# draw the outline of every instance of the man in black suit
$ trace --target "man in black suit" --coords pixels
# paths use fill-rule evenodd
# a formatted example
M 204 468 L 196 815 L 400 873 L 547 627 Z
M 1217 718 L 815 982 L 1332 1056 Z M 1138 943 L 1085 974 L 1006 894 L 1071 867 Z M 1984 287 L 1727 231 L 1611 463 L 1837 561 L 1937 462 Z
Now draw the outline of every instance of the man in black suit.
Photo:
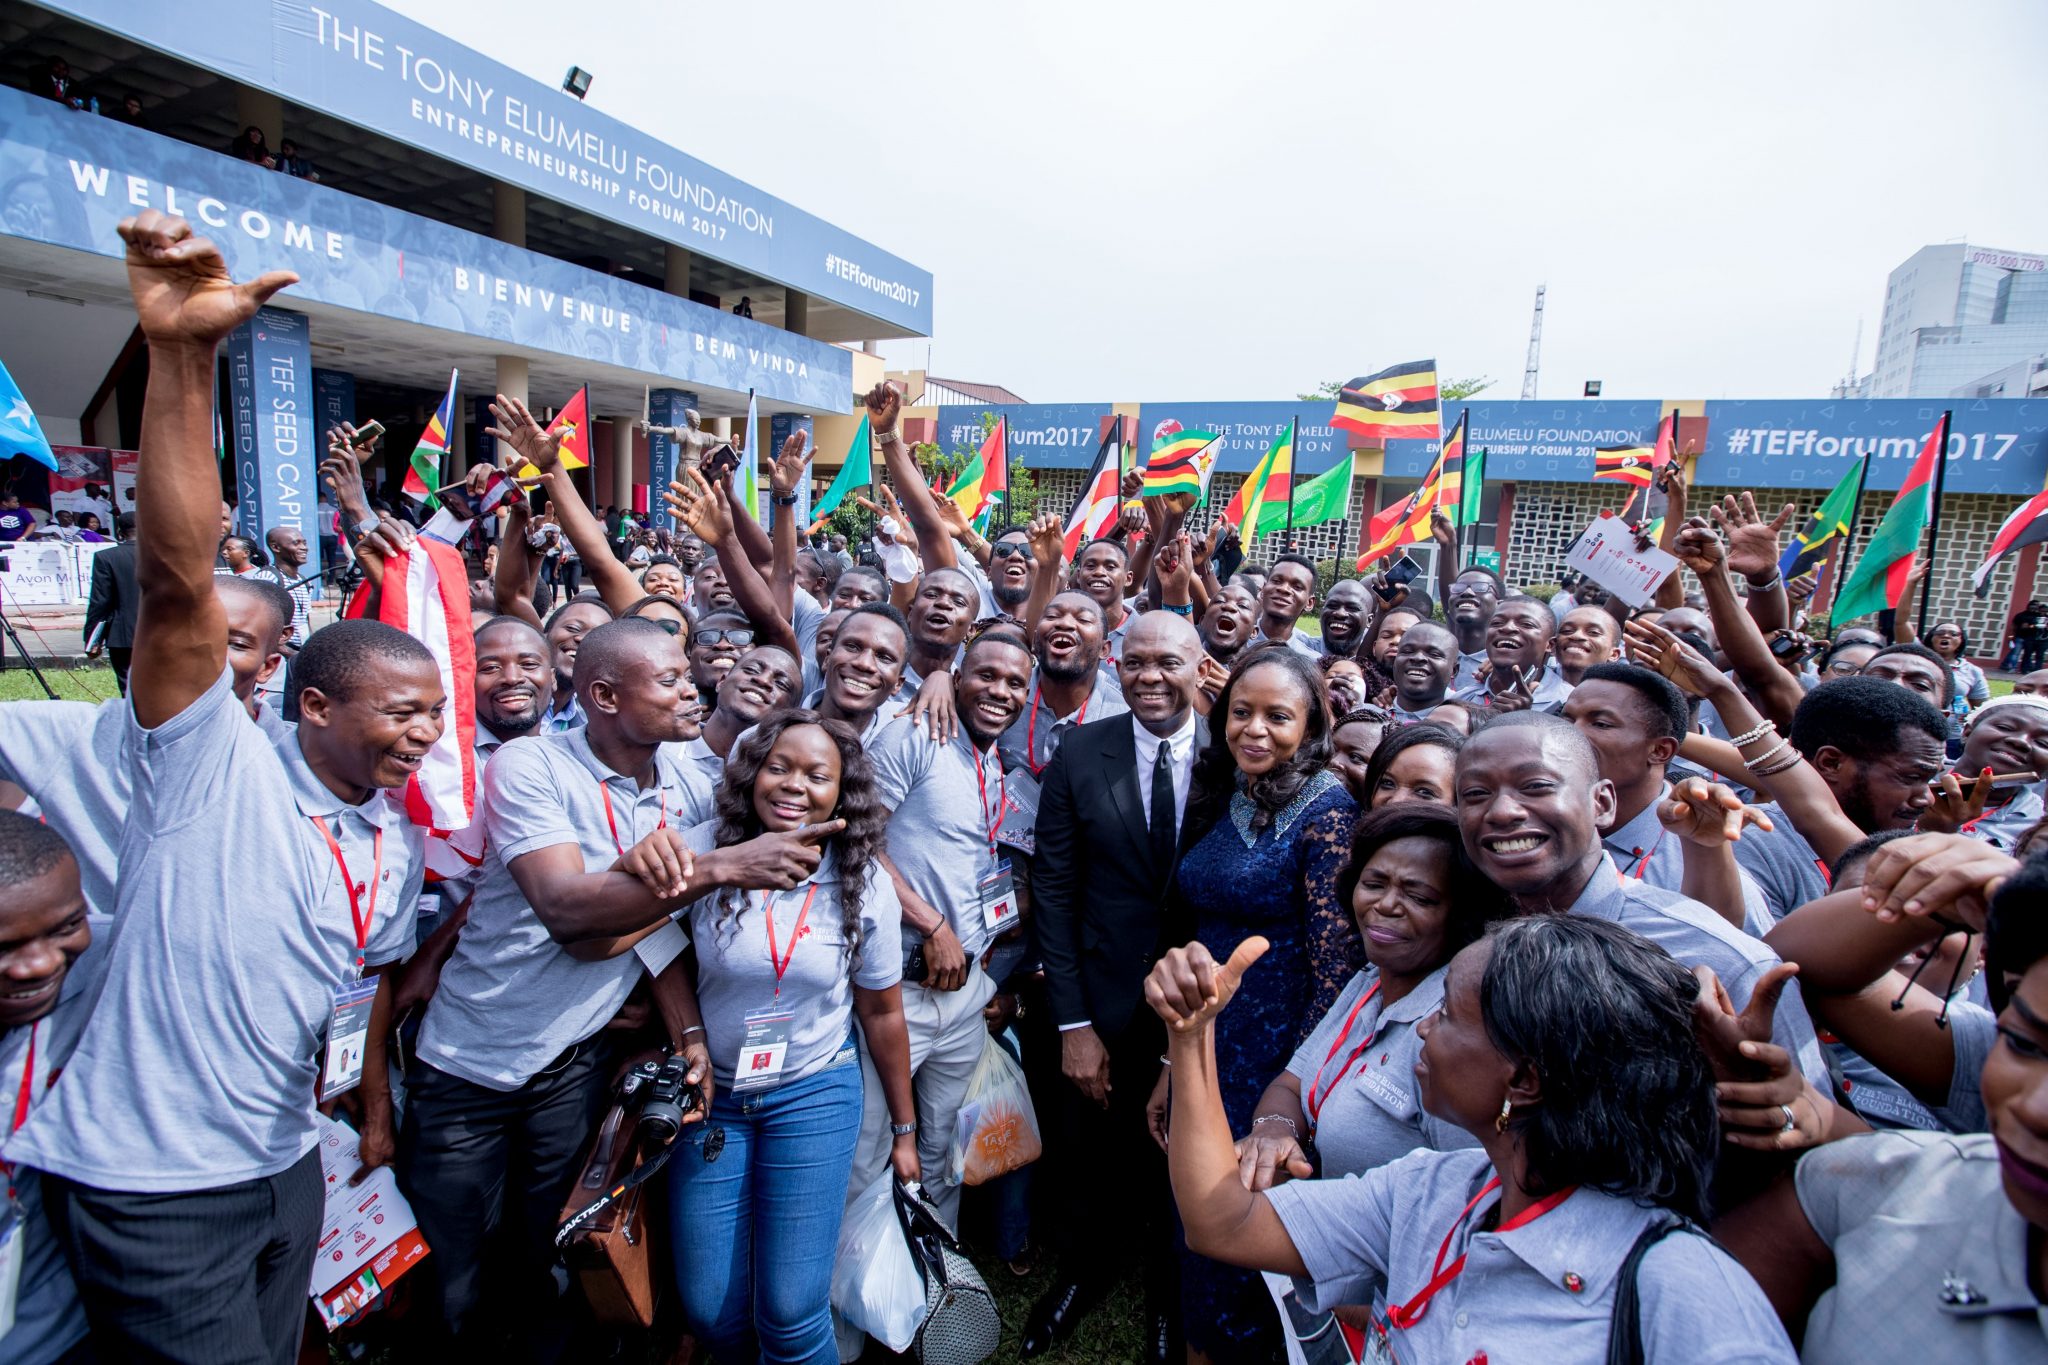
M 136 581 L 135 512 L 123 510 L 115 519 L 116 545 L 94 555 L 84 634 L 89 641 L 97 624 L 106 623 L 105 639 L 87 651 L 96 656 L 102 647 L 107 651 L 120 694 L 126 696 L 128 673 L 140 599 Z
M 1057 1280 L 1031 1312 L 1022 1346 L 1025 1357 L 1039 1355 L 1068 1334 L 1119 1275 L 1117 1256 L 1136 1244 L 1146 1257 L 1146 1360 L 1180 1359 L 1171 1196 L 1162 1152 L 1148 1132 L 1145 1107 L 1159 1075 L 1164 1026 L 1143 1000 L 1143 980 L 1160 953 L 1187 937 L 1167 924 L 1166 895 L 1179 854 L 1202 834 L 1184 820 L 1199 734 L 1195 702 L 1203 647 L 1191 620 L 1169 608 L 1138 616 L 1126 637 L 1117 670 L 1130 713 L 1083 724 L 1068 735 L 1043 774 L 1033 878 L 1033 916 L 1051 1013 L 1060 1030 L 1064 1086 L 1058 1110 L 1056 1161 L 1062 1168 L 1056 1205 L 1062 1256 Z

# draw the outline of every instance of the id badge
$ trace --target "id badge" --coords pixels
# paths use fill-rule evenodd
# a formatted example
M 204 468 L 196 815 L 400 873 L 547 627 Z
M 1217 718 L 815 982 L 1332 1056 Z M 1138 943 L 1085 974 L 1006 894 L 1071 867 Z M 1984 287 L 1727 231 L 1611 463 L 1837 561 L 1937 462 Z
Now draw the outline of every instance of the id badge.
M 768 1009 L 749 1013 L 745 1018 L 745 1032 L 734 1072 L 733 1093 L 741 1093 L 771 1088 L 778 1084 L 785 1060 L 794 1014 L 788 1010 Z
M 4 1338 L 14 1325 L 25 1252 L 24 1224 L 18 1205 L 10 1198 L 0 1210 L 0 1338 Z
M 377 979 L 370 978 L 344 984 L 336 990 L 327 1035 L 320 1087 L 320 1098 L 325 1101 L 356 1087 L 362 1079 L 372 1006 L 377 992 Z
M 999 859 L 992 871 L 981 879 L 978 889 L 984 926 L 992 933 L 1002 933 L 1018 920 L 1018 910 L 1012 865 L 1008 859 Z

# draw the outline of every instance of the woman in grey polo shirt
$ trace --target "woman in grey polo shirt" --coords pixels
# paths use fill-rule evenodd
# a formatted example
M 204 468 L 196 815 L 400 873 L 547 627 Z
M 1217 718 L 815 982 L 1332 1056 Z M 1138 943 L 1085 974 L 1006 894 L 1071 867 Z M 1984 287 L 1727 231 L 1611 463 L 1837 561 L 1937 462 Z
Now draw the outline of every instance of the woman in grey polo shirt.
M 687 831 L 683 841 L 694 853 L 737 844 L 766 832 L 791 832 L 844 820 L 844 829 L 826 836 L 817 872 L 788 892 L 712 892 L 687 909 L 697 957 L 697 990 L 717 1091 L 707 1122 L 686 1128 L 671 1170 L 671 1231 L 681 1298 L 692 1328 L 722 1360 L 837 1361 L 827 1295 L 863 1106 L 862 1072 L 851 1030 L 856 1015 L 887 1094 L 887 1108 L 898 1131 L 891 1162 L 902 1180 L 919 1176 L 907 1036 L 901 1005 L 900 903 L 879 859 L 889 812 L 879 802 L 863 749 L 848 726 L 803 709 L 773 714 L 735 748 L 716 796 L 716 819 Z
M 1310 1308 L 1370 1302 L 1385 1306 L 1377 1347 L 1395 1361 L 1605 1361 L 1614 1331 L 1639 1333 L 1639 1358 L 1662 1362 L 1792 1362 L 1792 1348 L 1763 1294 L 1740 1266 L 1705 1237 L 1665 1228 L 1703 1218 L 1719 1137 L 1712 1072 L 1692 1026 L 1698 982 L 1661 949 L 1620 926 L 1592 918 L 1540 915 L 1499 923 L 1449 964 L 1442 1010 L 1423 1024 L 1418 1079 L 1426 1108 L 1479 1140 L 1480 1149 L 1415 1153 L 1356 1177 L 1292 1181 L 1258 1194 L 1245 1189 L 1215 1078 L 1213 1021 L 1266 945 L 1250 939 L 1220 968 L 1199 943 L 1170 952 L 1147 979 L 1146 996 L 1167 1023 L 1174 1076 L 1169 1167 L 1189 1246 L 1233 1264 L 1295 1276 Z M 1631 1284 L 1637 1309 L 1617 1312 L 1617 1292 Z

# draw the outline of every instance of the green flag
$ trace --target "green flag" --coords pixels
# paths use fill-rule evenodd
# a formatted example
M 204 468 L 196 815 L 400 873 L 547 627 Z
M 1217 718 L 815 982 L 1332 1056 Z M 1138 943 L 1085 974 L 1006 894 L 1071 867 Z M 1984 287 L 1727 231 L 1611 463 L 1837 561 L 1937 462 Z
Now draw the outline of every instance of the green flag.
M 1458 527 L 1475 526 L 1480 523 L 1485 476 L 1486 449 L 1482 447 L 1465 461 L 1461 484 L 1460 509 L 1454 522 Z
M 864 414 L 841 468 L 829 488 L 813 509 L 814 520 L 831 514 L 848 495 L 872 482 L 871 459 L 871 434 L 868 417 Z
M 1323 473 L 1293 491 L 1293 524 L 1298 528 L 1316 525 L 1343 518 L 1349 510 L 1352 464 L 1347 453 Z M 1288 519 L 1288 506 L 1275 500 L 1261 503 L 1255 534 L 1264 534 L 1285 529 Z
M 1931 516 L 1936 463 L 1947 442 L 1947 419 L 1945 414 L 1926 442 L 1890 508 L 1863 548 L 1852 572 L 1842 584 L 1830 613 L 1831 622 L 1840 623 L 1887 608 L 1902 606 L 1905 581 Z

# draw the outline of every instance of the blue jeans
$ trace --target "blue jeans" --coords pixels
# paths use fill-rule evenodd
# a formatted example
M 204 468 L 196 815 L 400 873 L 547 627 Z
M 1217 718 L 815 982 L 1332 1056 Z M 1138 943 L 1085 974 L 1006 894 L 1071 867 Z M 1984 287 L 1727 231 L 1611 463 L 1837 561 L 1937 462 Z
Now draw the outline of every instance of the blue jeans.
M 844 1202 L 862 1115 L 862 1072 L 851 1042 L 840 1060 L 808 1078 L 742 1096 L 719 1092 L 708 1121 L 685 1129 L 670 1167 L 670 1229 L 680 1296 L 691 1328 L 721 1362 L 797 1362 L 838 1365 L 828 1297 Z M 724 1150 L 709 1164 L 703 1158 L 705 1136 L 716 1127 L 725 1130 Z

